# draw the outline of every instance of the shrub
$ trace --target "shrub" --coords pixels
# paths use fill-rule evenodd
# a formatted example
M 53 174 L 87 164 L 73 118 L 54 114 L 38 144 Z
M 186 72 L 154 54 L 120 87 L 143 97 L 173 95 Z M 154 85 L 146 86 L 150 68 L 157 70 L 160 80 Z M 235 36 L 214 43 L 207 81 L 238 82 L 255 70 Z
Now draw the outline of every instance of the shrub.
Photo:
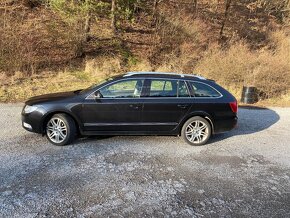
M 288 93 L 290 90 L 290 42 L 288 36 L 285 34 L 280 32 L 272 35 L 270 39 L 275 46 L 274 50 L 264 48 L 257 51 L 251 51 L 246 44 L 241 42 L 232 45 L 226 50 L 221 49 L 219 46 L 212 46 L 202 59 L 198 63 L 195 69 L 195 71 L 209 78 L 213 79 L 232 90 L 238 95 L 240 96 L 240 91 L 243 85 L 254 85 L 264 94 L 260 97 L 267 98 L 277 97 Z

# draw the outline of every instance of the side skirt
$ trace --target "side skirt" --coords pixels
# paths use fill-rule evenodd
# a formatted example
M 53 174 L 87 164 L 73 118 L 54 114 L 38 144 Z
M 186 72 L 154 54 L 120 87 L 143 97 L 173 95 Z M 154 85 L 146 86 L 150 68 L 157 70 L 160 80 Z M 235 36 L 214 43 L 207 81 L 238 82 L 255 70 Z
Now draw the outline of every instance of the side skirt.
M 81 135 L 85 136 L 100 135 L 113 135 L 117 136 L 118 135 L 122 136 L 127 135 L 138 135 L 142 136 L 149 135 L 155 135 L 166 136 L 175 135 L 179 135 L 178 132 L 174 131 L 170 132 L 161 132 L 153 131 L 143 132 L 135 131 L 137 132 L 127 131 L 83 131 L 82 130 Z

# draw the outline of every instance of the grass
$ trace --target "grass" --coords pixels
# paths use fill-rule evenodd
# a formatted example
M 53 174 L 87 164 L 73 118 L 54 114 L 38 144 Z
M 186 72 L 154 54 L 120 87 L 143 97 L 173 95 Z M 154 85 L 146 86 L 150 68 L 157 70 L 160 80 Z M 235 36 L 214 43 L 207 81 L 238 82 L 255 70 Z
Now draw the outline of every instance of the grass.
M 54 73 L 50 72 L 44 73 L 40 75 L 33 75 L 28 78 L 24 75 L 22 73 L 18 73 L 11 77 L 5 78 L 0 76 L 0 81 L 5 81 L 5 84 L 2 84 L 0 90 L 0 102 L 22 102 L 33 96 L 56 92 L 69 91 L 85 88 L 100 81 L 104 79 L 104 77 L 97 77 L 93 74 L 82 71 L 74 71 L 72 72 L 62 72 Z M 271 106 L 290 107 L 290 93 L 278 97 L 262 100 L 253 105 L 256 106 L 267 107 Z M 242 87 L 238 88 L 228 86 L 227 89 L 240 101 Z M 241 105 L 245 105 L 240 102 L 239 103 Z
M 290 107 L 290 93 L 289 93 L 287 94 L 286 94 L 280 97 L 272 98 L 264 100 L 262 100 L 255 104 L 255 105 L 265 107 Z
M 95 83 L 101 80 L 102 78 L 92 76 L 88 73 L 77 71 L 79 72 L 66 72 L 52 73 L 50 72 L 39 75 L 33 75 L 28 78 L 24 74 L 19 73 L 10 78 L 7 78 L 5 84 L 1 85 L 0 92 L 0 102 L 19 102 L 24 101 L 30 97 L 43 94 L 57 92 L 68 91 L 86 88 Z

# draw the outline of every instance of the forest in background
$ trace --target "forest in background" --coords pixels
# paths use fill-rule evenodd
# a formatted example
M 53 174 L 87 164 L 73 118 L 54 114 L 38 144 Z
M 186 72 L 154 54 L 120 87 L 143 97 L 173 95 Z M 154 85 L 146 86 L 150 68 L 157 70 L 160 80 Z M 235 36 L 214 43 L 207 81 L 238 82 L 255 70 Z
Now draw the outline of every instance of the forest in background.
M 106 77 L 128 71 L 155 71 L 197 74 L 213 79 L 230 90 L 239 100 L 243 84 L 259 87 L 261 100 L 271 105 L 290 105 L 290 0 L 131 0 L 0 0 L 0 101 L 4 102 L 15 101 L 21 101 L 31 96 L 44 93 L 84 88 Z

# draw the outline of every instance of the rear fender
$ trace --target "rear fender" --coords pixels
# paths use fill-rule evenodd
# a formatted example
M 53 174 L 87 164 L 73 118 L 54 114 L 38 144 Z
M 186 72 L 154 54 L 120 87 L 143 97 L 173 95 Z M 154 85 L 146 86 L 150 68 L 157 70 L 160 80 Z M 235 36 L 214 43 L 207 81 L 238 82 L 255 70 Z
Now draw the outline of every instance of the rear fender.
M 212 134 L 214 134 L 215 130 L 214 132 L 214 124 L 212 116 L 206 112 L 202 111 L 195 111 L 193 112 L 188 114 L 184 117 L 183 118 L 179 124 L 177 128 L 178 128 L 180 134 L 180 132 L 185 122 L 189 119 L 193 117 L 198 116 L 205 118 L 211 125 L 212 130 Z

